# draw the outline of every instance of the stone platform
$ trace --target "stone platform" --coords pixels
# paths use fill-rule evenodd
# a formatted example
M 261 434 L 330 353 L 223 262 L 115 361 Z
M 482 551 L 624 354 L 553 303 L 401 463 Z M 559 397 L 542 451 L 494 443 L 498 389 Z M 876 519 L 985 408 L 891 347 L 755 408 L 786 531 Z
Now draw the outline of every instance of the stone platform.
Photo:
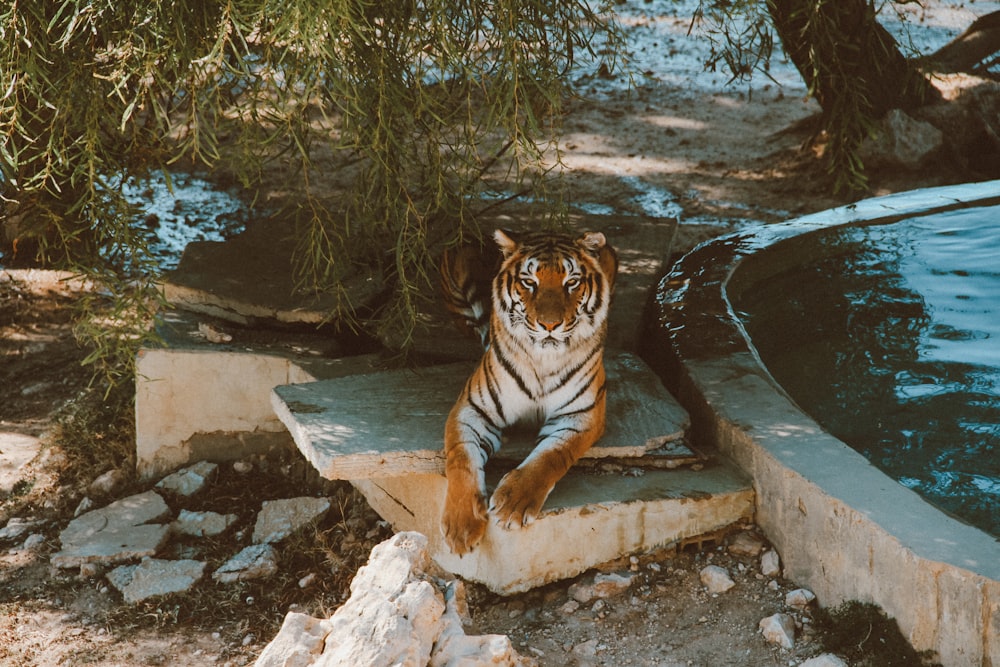
M 442 541 L 439 525 L 446 485 L 442 452 L 444 422 L 472 367 L 464 363 L 411 370 L 398 370 L 276 387 L 272 397 L 274 410 L 306 457 L 326 478 L 351 480 L 375 510 L 398 531 L 418 531 L 429 537 L 428 553 L 445 569 L 501 594 L 515 593 L 575 575 L 609 560 L 709 533 L 752 517 L 754 498 L 750 482 L 730 466 L 701 460 L 682 443 L 687 417 L 652 372 L 639 358 L 625 352 L 610 352 L 605 356 L 608 379 L 608 426 L 604 436 L 573 471 L 558 483 L 544 506 L 542 515 L 528 527 L 506 531 L 491 523 L 482 543 L 469 555 L 456 557 Z M 516 465 L 531 448 L 534 434 L 517 434 L 503 448 L 487 471 L 487 485 L 493 489 L 505 470 Z

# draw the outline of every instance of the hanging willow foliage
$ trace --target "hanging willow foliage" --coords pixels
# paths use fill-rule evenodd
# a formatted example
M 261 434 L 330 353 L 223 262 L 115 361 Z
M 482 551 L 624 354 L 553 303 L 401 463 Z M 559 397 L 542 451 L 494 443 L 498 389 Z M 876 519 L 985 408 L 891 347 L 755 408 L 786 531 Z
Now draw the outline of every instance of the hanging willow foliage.
M 226 158 L 249 189 L 259 184 L 264 163 L 279 154 L 291 162 L 301 197 L 298 260 L 302 285 L 336 292 L 360 266 L 377 269 L 390 294 L 380 317 L 409 334 L 420 296 L 427 292 L 430 253 L 471 233 L 469 206 L 480 195 L 486 170 L 501 171 L 513 190 L 543 188 L 547 149 L 557 134 L 560 111 L 575 64 L 618 52 L 619 30 L 602 7 L 580 0 L 403 0 L 395 3 L 366 0 L 137 0 L 12 0 L 0 8 L 0 243 L 6 260 L 77 269 L 109 286 L 139 311 L 135 329 L 115 328 L 124 350 L 142 338 L 154 306 L 156 271 L 122 190 L 127 184 L 176 163 L 192 161 L 209 170 Z M 334 204 L 319 189 L 313 149 L 322 142 L 354 157 L 360 166 L 354 190 Z M 355 307 L 348 296 L 333 317 L 348 321 Z M 100 357 L 120 347 L 99 340 Z M 98 327 L 86 329 L 96 339 L 103 335 Z

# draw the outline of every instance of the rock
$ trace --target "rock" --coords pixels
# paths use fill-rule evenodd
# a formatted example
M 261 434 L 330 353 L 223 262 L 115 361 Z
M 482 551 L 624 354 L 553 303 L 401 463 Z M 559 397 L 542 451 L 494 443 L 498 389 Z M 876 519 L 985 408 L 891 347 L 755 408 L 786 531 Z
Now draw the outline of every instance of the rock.
M 193 495 L 202 489 L 217 469 L 218 464 L 202 461 L 193 465 L 170 474 L 157 482 L 156 487 L 184 497 Z
M 171 523 L 171 530 L 176 534 L 187 535 L 196 537 L 213 536 L 221 534 L 238 520 L 238 516 L 234 514 L 228 514 L 224 515 L 209 511 L 197 512 L 181 509 L 176 520 Z
M 108 565 L 154 555 L 167 539 L 169 526 L 149 523 L 165 517 L 169 513 L 169 509 L 161 497 L 152 490 L 144 493 L 127 497 L 114 502 L 101 509 L 90 511 L 73 520 L 60 534 L 61 550 L 51 557 L 51 563 L 58 568 L 72 568 L 88 562 Z
M 105 495 L 109 495 L 117 488 L 118 488 L 124 479 L 124 474 L 121 470 L 113 469 L 104 473 L 91 482 L 87 490 L 90 495 L 100 496 Z
M 577 611 L 578 611 L 580 607 L 580 603 L 575 600 L 569 600 L 560 607 L 560 614 L 567 616 L 571 615 Z
M 815 599 L 815 595 L 809 590 L 800 588 L 789 592 L 785 597 L 785 605 L 799 609 L 806 609 Z
M 120 566 L 107 573 L 108 581 L 120 592 L 127 603 L 134 604 L 151 597 L 186 591 L 202 578 L 206 564 L 195 560 L 166 560 L 146 558 L 137 565 Z
M 574 583 L 568 590 L 569 597 L 582 604 L 586 604 L 597 598 L 607 598 L 622 593 L 632 585 L 633 575 L 625 576 L 613 573 L 607 574 L 599 573 L 594 576 L 593 580 Z
M 87 512 L 93 509 L 95 505 L 94 501 L 88 497 L 83 497 L 74 511 L 73 516 L 78 517 Z
M 27 537 L 22 545 L 21 549 L 25 551 L 32 551 L 41 547 L 45 542 L 45 535 L 34 533 Z
M 13 517 L 7 523 L 4 528 L 0 529 L 0 544 L 11 544 L 17 541 L 32 530 L 43 525 L 45 521 L 32 519 Z
M 700 579 L 703 585 L 705 585 L 708 592 L 714 594 L 723 593 L 734 587 L 735 583 L 725 569 L 719 566 L 713 565 L 708 565 L 700 571 Z
M 82 580 L 86 580 L 93 579 L 100 575 L 103 571 L 99 565 L 92 563 L 83 563 L 79 569 L 79 578 Z
M 799 667 L 848 667 L 848 664 L 843 660 L 834 654 L 826 653 L 809 659 L 801 663 Z
M 327 498 L 301 497 L 297 498 L 268 501 L 263 502 L 261 511 L 259 512 L 253 534 L 252 541 L 257 544 L 280 542 L 297 531 L 319 520 L 330 509 L 330 502 Z
M 912 118 L 900 109 L 893 109 L 881 120 L 873 136 L 865 139 L 860 150 L 860 155 L 865 164 L 898 165 L 911 169 L 917 168 L 929 157 L 940 149 L 944 141 L 944 134 L 932 124 Z
M 790 649 L 794 647 L 795 624 L 793 618 L 787 614 L 779 613 L 765 618 L 760 621 L 759 626 L 762 634 L 767 642 L 774 644 L 786 649 Z
M 430 567 L 426 537 L 418 533 L 403 532 L 376 546 L 372 551 L 368 564 L 360 569 L 351 584 L 351 597 L 327 620 L 312 619 L 293 612 L 288 615 L 279 633 L 257 658 L 256 667 L 337 667 L 411 665 L 417 667 L 476 666 L 527 667 L 536 663 L 516 653 L 507 636 L 492 635 L 471 637 L 464 634 L 462 584 L 454 581 L 442 590 L 440 580 L 427 571 Z
M 286 616 L 278 634 L 265 648 L 255 663 L 255 667 L 308 667 L 322 654 L 326 637 L 332 629 L 332 622 L 327 619 L 318 619 L 302 613 L 290 612 Z
M 224 584 L 270 577 L 278 571 L 278 560 L 277 553 L 270 544 L 255 544 L 244 549 L 238 553 L 214 572 L 212 576 L 214 580 Z
M 242 475 L 250 473 L 253 469 L 253 464 L 247 461 L 241 461 L 233 462 L 233 467 L 234 471 Z
M 780 573 L 780 558 L 778 554 L 775 550 L 772 549 L 765 551 L 761 558 L 761 572 L 764 576 L 771 577 L 777 577 Z
M 225 332 L 205 322 L 200 322 L 198 326 L 198 333 L 210 343 L 219 344 L 228 343 L 232 341 L 232 335 Z
M 597 653 L 598 640 L 595 638 L 583 642 L 574 646 L 572 652 L 577 655 L 584 657 L 595 657 Z
M 530 667 L 536 664 L 535 660 L 518 655 L 507 635 L 465 635 L 464 626 L 470 623 L 466 601 L 464 584 L 457 579 L 447 585 L 444 592 L 446 607 L 442 620 L 442 628 L 431 655 L 429 667 L 486 667 L 494 665 L 513 667 Z
M 747 531 L 737 533 L 728 546 L 728 551 L 732 554 L 737 556 L 756 557 L 764 549 L 765 543 L 763 539 L 757 535 Z

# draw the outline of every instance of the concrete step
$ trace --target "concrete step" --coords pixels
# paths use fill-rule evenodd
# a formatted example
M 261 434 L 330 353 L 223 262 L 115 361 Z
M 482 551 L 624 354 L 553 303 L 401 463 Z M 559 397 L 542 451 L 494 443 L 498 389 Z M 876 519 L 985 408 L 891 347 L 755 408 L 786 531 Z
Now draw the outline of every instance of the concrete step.
M 275 412 L 291 434 L 301 452 L 326 478 L 352 480 L 417 473 L 443 473 L 443 437 L 446 418 L 475 365 L 468 362 L 413 369 L 396 370 L 276 387 L 271 400 Z M 698 460 L 680 442 L 688 425 L 688 415 L 668 393 L 656 375 L 635 354 L 608 351 L 605 360 L 608 388 L 606 433 L 586 455 L 591 458 L 634 458 L 644 456 Z M 498 456 L 521 461 L 533 447 L 535 432 L 513 433 Z
M 682 442 L 689 419 L 645 363 L 632 354 L 611 350 L 605 355 L 608 380 L 608 416 L 606 433 L 587 455 L 599 465 L 579 465 L 557 484 L 536 521 L 526 528 L 506 530 L 491 524 L 482 543 L 464 558 L 453 555 L 441 539 L 439 525 L 446 485 L 442 454 L 444 422 L 473 366 L 464 363 L 411 370 L 394 370 L 274 388 L 272 406 L 307 459 L 327 478 L 351 480 L 377 512 L 398 531 L 415 530 L 428 536 L 431 556 L 444 569 L 506 595 L 572 576 L 609 560 L 710 533 L 752 517 L 754 498 L 750 482 L 729 465 L 704 460 Z M 505 471 L 519 462 L 532 447 L 534 433 L 515 434 L 486 472 L 491 490 Z
M 447 483 L 442 475 L 422 474 L 352 481 L 372 506 L 396 531 L 415 530 L 429 537 L 429 553 L 442 568 L 468 580 L 478 582 L 500 595 L 513 594 L 577 575 L 602 563 L 710 533 L 753 518 L 754 496 L 750 480 L 728 464 L 714 463 L 701 469 L 647 470 L 635 477 L 619 473 L 601 474 L 590 471 L 573 471 L 557 484 L 539 517 L 527 527 L 505 530 L 490 522 L 484 539 L 474 551 L 459 558 L 446 547 L 438 527 Z M 501 474 L 493 471 L 486 480 L 493 489 Z

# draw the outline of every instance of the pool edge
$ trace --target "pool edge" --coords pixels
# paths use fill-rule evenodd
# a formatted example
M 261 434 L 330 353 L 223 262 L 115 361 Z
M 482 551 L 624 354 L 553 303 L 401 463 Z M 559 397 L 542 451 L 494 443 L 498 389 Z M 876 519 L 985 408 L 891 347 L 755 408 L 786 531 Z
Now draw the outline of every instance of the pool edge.
M 783 557 L 785 576 L 812 588 L 825 607 L 851 598 L 876 603 L 895 619 L 917 650 L 933 650 L 945 667 L 1000 664 L 1000 543 L 984 533 L 952 519 L 876 469 L 855 451 L 826 433 L 791 401 L 760 364 L 729 304 L 725 290 L 741 261 L 751 252 L 804 233 L 849 224 L 989 203 L 1000 195 L 1000 181 L 924 190 L 874 199 L 708 242 L 685 256 L 661 282 L 657 292 L 652 327 L 644 353 L 691 415 L 693 438 L 716 447 L 752 476 L 757 497 L 756 520 Z

